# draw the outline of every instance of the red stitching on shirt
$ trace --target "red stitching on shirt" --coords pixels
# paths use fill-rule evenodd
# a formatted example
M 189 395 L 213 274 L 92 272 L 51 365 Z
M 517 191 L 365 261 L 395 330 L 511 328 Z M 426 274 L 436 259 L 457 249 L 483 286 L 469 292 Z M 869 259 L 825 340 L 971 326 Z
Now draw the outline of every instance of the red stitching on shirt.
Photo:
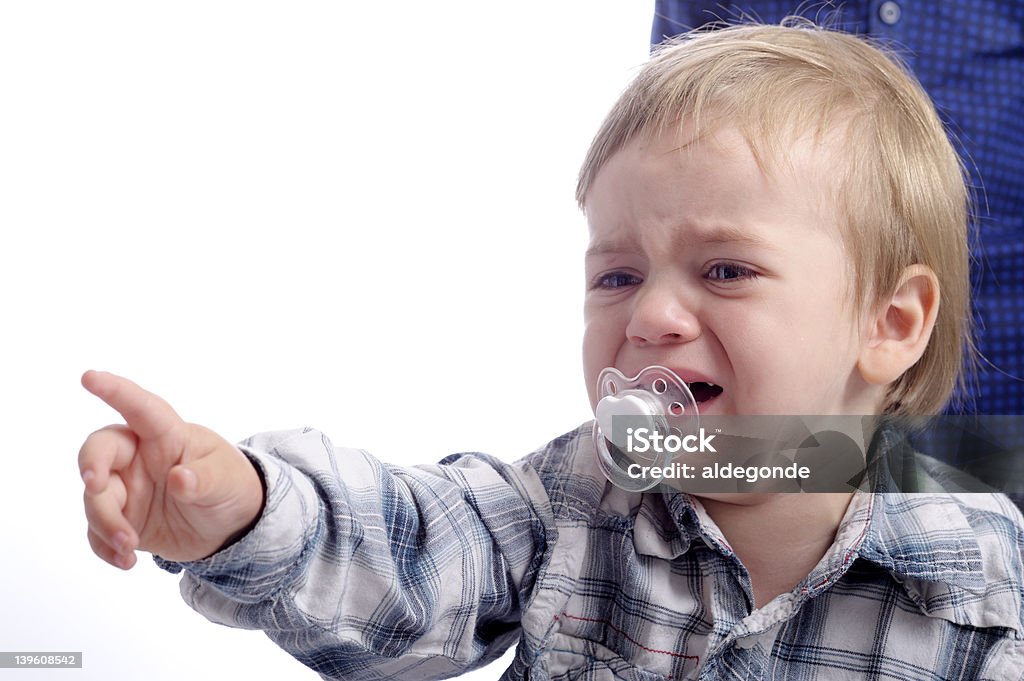
M 648 652 L 663 654 L 688 660 L 699 661 L 699 656 L 689 655 L 679 653 L 671 651 L 660 650 L 647 647 L 631 637 L 623 630 L 615 626 L 608 620 L 582 617 L 563 612 L 561 616 L 574 620 L 590 623 L 597 623 L 602 624 L 615 631 L 635 645 Z M 560 618 L 556 615 L 554 619 L 557 620 Z

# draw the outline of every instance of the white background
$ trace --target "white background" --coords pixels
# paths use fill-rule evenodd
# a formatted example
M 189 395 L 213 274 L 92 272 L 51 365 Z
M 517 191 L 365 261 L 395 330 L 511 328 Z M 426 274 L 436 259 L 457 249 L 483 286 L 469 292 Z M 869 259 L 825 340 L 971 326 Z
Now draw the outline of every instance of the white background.
M 585 226 L 573 199 L 576 172 L 600 120 L 636 67 L 646 59 L 653 3 L 619 0 L 527 0 L 520 2 L 5 2 L 0 5 L 0 334 L 3 466 L 0 470 L 0 651 L 84 651 L 84 670 L 0 670 L 0 678 L 110 679 L 317 678 L 257 632 L 235 631 L 207 622 L 180 601 L 176 580 L 144 557 L 126 574 L 93 557 L 86 541 L 76 454 L 86 434 L 118 417 L 78 386 L 87 367 L 118 371 L 166 397 L 186 419 L 208 425 L 234 441 L 257 431 L 312 425 L 326 431 L 336 443 L 363 447 L 394 463 L 428 462 L 454 451 L 478 449 L 512 460 L 590 417 L 579 358 Z M 504 666 L 495 665 L 466 678 L 496 679 Z

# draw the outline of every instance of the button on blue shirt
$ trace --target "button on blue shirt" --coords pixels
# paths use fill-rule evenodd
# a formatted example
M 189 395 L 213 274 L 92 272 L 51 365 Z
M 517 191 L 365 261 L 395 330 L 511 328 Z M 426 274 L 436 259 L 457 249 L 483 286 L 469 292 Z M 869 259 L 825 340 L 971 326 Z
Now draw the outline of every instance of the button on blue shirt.
M 900 5 L 892 0 L 887 1 L 882 3 L 879 9 L 879 16 L 883 23 L 889 25 L 893 25 L 899 22 L 902 12 Z

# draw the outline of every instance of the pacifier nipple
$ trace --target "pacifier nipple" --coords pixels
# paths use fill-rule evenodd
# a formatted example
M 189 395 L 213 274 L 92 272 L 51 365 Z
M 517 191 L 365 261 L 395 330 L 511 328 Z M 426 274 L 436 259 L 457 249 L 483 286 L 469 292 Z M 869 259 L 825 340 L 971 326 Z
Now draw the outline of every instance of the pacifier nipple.
M 699 420 L 696 402 L 686 384 L 672 370 L 659 366 L 644 368 L 632 379 L 611 367 L 604 369 L 598 379 L 598 390 L 601 397 L 596 406 L 593 434 L 601 470 L 613 484 L 628 491 L 647 491 L 661 482 L 660 476 L 649 474 L 650 467 L 664 468 L 671 464 L 674 454 L 665 448 L 659 449 L 651 444 L 671 435 L 681 436 L 697 432 Z

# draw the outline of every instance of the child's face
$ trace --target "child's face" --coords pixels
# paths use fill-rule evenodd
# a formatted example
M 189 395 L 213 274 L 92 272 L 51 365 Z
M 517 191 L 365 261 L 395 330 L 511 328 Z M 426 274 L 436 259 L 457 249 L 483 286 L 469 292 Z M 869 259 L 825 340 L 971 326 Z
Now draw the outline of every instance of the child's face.
M 792 148 L 792 166 L 778 165 L 766 176 L 739 131 L 727 127 L 712 137 L 679 150 L 677 132 L 631 142 L 607 161 L 587 194 L 585 205 L 591 236 L 586 262 L 584 369 L 592 406 L 597 405 L 596 382 L 600 370 L 611 365 L 629 376 L 652 364 L 668 366 L 690 384 L 702 414 L 876 414 L 882 401 L 881 389 L 862 380 L 856 365 L 866 341 L 854 316 L 849 285 L 851 267 L 842 243 L 837 210 L 827 188 L 829 165 L 820 148 L 801 141 Z

